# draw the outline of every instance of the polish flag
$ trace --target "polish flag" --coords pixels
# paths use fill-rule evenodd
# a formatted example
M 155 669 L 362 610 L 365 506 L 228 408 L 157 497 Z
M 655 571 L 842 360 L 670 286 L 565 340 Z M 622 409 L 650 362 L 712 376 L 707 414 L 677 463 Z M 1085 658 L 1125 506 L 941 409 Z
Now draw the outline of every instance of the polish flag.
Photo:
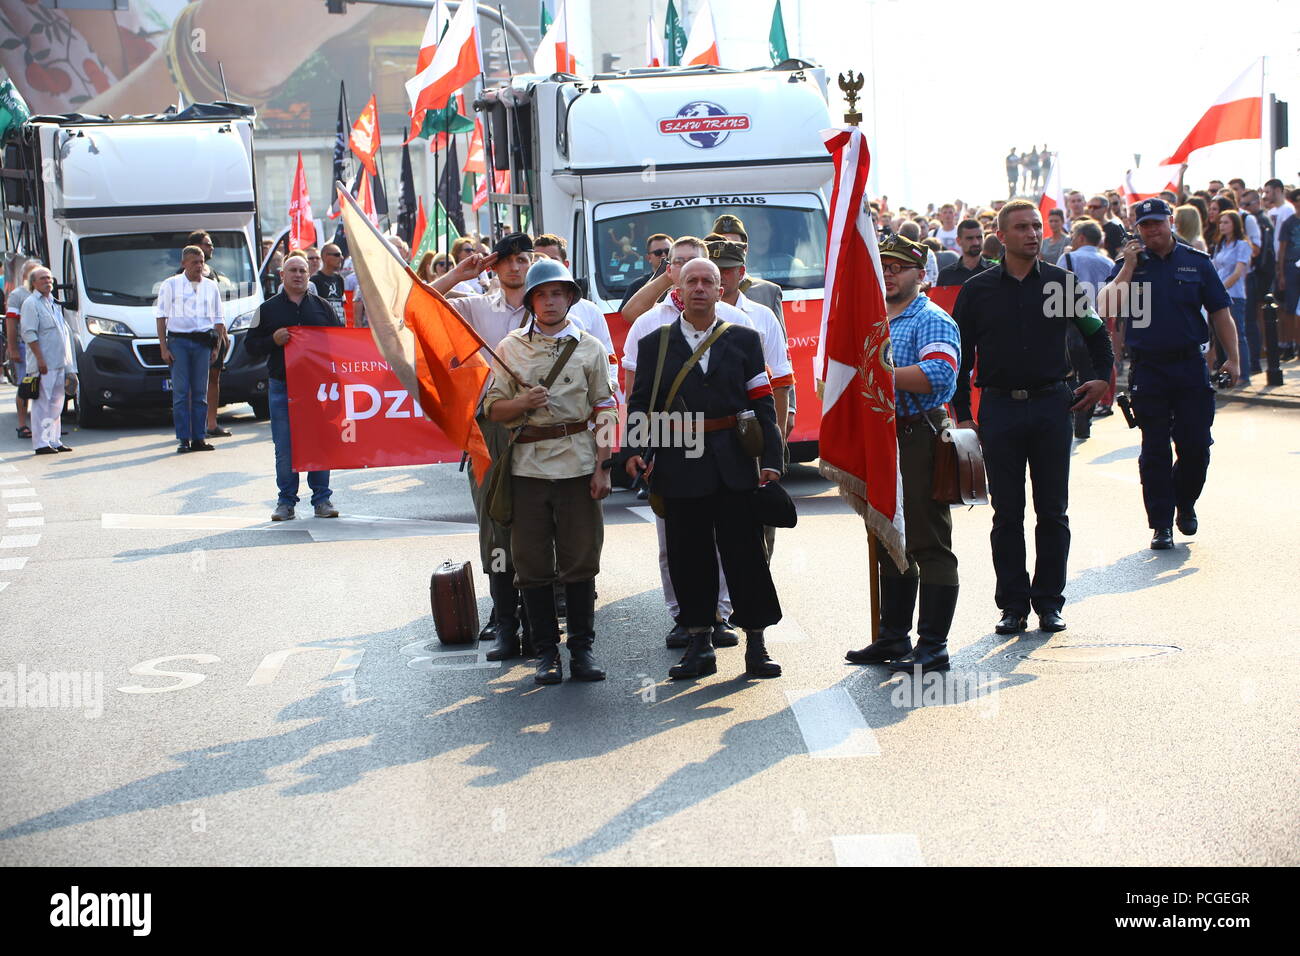
M 1163 165 L 1159 166 L 1127 170 L 1119 191 L 1127 207 L 1145 199 L 1158 197 L 1162 191 L 1168 190 L 1178 193 L 1182 176 L 1182 165 Z
M 416 75 L 422 73 L 432 62 L 439 42 L 448 23 L 448 19 L 445 8 L 441 2 L 436 2 L 426 23 L 417 58 Z
M 489 178 L 485 174 L 479 183 L 471 204 L 472 211 L 476 212 L 482 208 L 488 201 L 489 196 L 488 191 Z M 500 194 L 505 194 L 511 191 L 510 170 L 496 170 L 495 175 L 495 188 L 493 192 Z
M 1064 199 L 1059 172 L 1059 154 L 1052 156 L 1050 171 L 1038 207 L 1045 229 L 1050 211 L 1056 209 L 1065 210 Z
M 1239 76 L 1205 113 L 1173 154 L 1161 162 L 1163 166 L 1184 164 L 1192 152 L 1216 144 L 1230 141 L 1262 139 L 1263 87 L 1263 58 L 1258 58 Z
M 482 70 L 477 41 L 477 6 L 474 0 L 466 0 L 461 4 L 436 49 L 429 63 L 404 85 L 412 106 L 412 124 L 409 139 L 418 135 L 422 126 L 425 112 L 430 109 L 441 110 L 454 94 L 478 76 Z
M 903 502 L 896 427 L 895 391 L 882 272 L 875 232 L 869 213 L 866 187 L 871 160 L 864 134 L 856 128 L 823 130 L 826 148 L 834 155 L 835 173 L 829 226 L 822 321 L 814 369 L 823 407 L 819 438 L 821 474 L 838 484 L 841 496 L 863 517 L 868 529 L 901 569 L 906 568 Z
M 713 18 L 708 0 L 704 0 L 693 22 L 682 60 L 683 65 L 711 65 L 720 66 L 720 59 Z
M 556 72 L 563 73 L 576 74 L 577 68 L 576 59 L 569 53 L 569 42 L 567 34 L 567 16 L 565 0 L 560 0 L 555 19 L 540 42 L 533 59 L 534 72 L 549 75 Z
M 653 16 L 647 19 L 646 49 L 647 67 L 661 67 L 665 65 L 666 60 L 662 36 L 656 31 Z
M 308 248 L 316 243 L 316 235 L 302 156 L 299 151 L 296 170 L 292 185 L 289 212 L 290 227 L 289 236 L 289 251 Z

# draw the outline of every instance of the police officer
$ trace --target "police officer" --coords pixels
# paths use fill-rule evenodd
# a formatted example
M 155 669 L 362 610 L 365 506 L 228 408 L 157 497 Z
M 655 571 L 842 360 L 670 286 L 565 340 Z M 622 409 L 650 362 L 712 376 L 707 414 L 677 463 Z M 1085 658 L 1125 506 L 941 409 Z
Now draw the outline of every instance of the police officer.
M 955 610 L 958 592 L 957 560 L 951 549 L 952 523 L 949 506 L 932 498 L 935 435 L 950 424 L 944 406 L 954 395 L 960 360 L 960 334 L 955 322 L 921 292 L 927 248 L 902 236 L 890 236 L 879 247 L 895 369 L 897 429 L 904 504 L 908 566 L 902 573 L 887 555 L 881 561 L 881 620 L 876 642 L 862 649 L 849 651 L 845 657 L 852 663 L 889 663 L 893 670 L 948 670 L 947 638 Z M 920 593 L 919 642 L 914 651 L 909 636 L 919 587 Z
M 1196 534 L 1198 524 L 1195 505 L 1206 479 L 1214 409 L 1214 393 L 1203 351 L 1210 333 L 1201 309 L 1205 309 L 1228 356 L 1219 373 L 1224 386 L 1234 385 L 1240 372 L 1237 331 L 1230 313 L 1230 299 L 1208 255 L 1174 240 L 1171 209 L 1162 199 L 1146 199 L 1134 208 L 1139 238 L 1126 243 L 1106 285 L 1098 295 L 1099 309 L 1105 317 L 1116 319 L 1118 341 L 1127 342 L 1131 357 L 1130 388 L 1133 411 L 1143 434 L 1139 470 L 1149 525 L 1155 531 L 1150 548 L 1162 551 L 1173 547 L 1172 524 L 1187 537 Z M 1174 462 L 1170 440 L 1178 452 Z
M 510 374 L 496 373 L 483 401 L 484 414 L 491 420 L 518 430 L 512 457 L 513 521 L 509 529 L 516 588 L 522 593 L 539 662 L 534 680 L 543 685 L 563 681 L 558 645 L 559 631 L 554 585 L 564 586 L 571 675 L 575 680 L 600 681 L 606 676 L 593 659 L 595 583 L 603 540 L 603 520 L 600 501 L 610 493 L 610 475 L 602 465 L 609 457 L 613 430 L 603 420 L 617 415 L 609 383 L 607 353 L 599 339 L 570 322 L 568 312 L 582 296 L 567 267 L 545 258 L 529 268 L 522 300 L 532 317 L 527 327 L 510 332 L 497 347 L 498 354 L 526 383 L 543 382 L 556 367 L 568 340 L 577 342 L 549 386 L 538 384 L 523 389 Z M 596 429 L 587 428 L 595 412 Z
M 716 555 L 720 556 L 726 579 L 734 584 L 732 622 L 746 631 L 746 674 L 758 677 L 779 677 L 782 668 L 768 657 L 763 629 L 780 622 L 781 610 L 764 553 L 761 522 L 754 510 L 753 491 L 760 483 L 779 479 L 783 466 L 782 440 L 776 425 L 772 392 L 758 332 L 742 326 L 719 327 L 720 272 L 710 260 L 700 258 L 684 263 L 678 279 L 684 307 L 680 317 L 669 325 L 661 364 L 662 329 L 644 336 L 637 345 L 641 363 L 628 403 L 629 475 L 646 471 L 652 492 L 663 497 L 667 563 L 680 608 L 679 620 L 689 635 L 686 653 L 669 674 L 674 680 L 716 673 L 716 657 L 711 637 L 718 599 L 719 575 Z M 662 411 L 675 378 L 697 351 L 698 359 L 685 375 L 672 407 L 702 419 L 703 445 L 698 456 L 687 456 L 686 441 L 669 440 L 657 446 L 652 468 L 646 465 L 646 441 L 637 448 L 637 422 L 646 423 L 649 411 Z M 743 450 L 737 430 L 737 412 L 753 411 L 762 432 L 761 469 Z

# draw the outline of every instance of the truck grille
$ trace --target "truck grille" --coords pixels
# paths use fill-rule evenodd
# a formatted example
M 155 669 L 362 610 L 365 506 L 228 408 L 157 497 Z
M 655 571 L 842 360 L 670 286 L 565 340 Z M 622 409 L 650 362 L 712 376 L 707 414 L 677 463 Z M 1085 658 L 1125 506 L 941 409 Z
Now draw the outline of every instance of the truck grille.
M 158 343 L 148 344 L 134 343 L 137 356 L 140 360 L 142 365 L 160 367 L 166 367 L 166 363 L 162 359 L 161 347 Z

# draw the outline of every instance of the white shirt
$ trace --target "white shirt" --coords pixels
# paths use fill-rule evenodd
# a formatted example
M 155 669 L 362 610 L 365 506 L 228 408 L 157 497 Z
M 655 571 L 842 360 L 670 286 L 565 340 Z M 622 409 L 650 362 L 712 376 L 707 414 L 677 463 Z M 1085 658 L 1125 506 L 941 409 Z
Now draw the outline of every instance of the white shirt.
M 605 315 L 594 303 L 586 299 L 581 299 L 569 310 L 568 317 L 571 324 L 579 327 L 600 341 L 606 351 L 609 363 L 609 377 L 612 392 L 618 394 L 617 378 L 617 360 Z
M 961 250 L 957 242 L 957 229 L 955 225 L 952 230 L 945 230 L 941 228 L 935 232 L 935 236 L 946 249 L 960 253 Z
M 476 278 L 462 281 L 454 286 L 451 291 L 468 296 L 484 295 L 485 291 L 485 286 Z
M 645 312 L 634 322 L 625 339 L 622 366 L 629 371 L 635 371 L 637 366 L 637 356 L 640 340 L 656 331 L 662 326 L 678 320 L 682 313 L 672 304 L 671 296 Z M 753 328 L 752 322 L 744 312 L 719 300 L 716 306 L 715 315 L 719 319 Z
M 716 319 L 712 324 L 702 331 L 697 329 L 685 318 L 683 313 L 677 321 L 688 345 L 693 353 L 714 330 L 720 320 Z M 703 373 L 707 374 L 709 358 L 712 346 L 705 350 L 697 361 L 697 365 Z
M 170 277 L 161 284 L 156 305 L 156 316 L 166 319 L 166 332 L 194 332 L 211 330 L 216 324 L 224 324 L 224 314 L 219 290 L 216 282 L 208 278 L 202 278 L 195 284 L 182 273 Z
M 751 325 L 759 334 L 763 347 L 764 358 L 775 388 L 789 383 L 780 380 L 794 375 L 788 348 L 788 340 L 775 315 L 770 308 L 747 298 L 743 293 L 738 293 L 736 306 L 750 319 Z
M 1274 250 L 1276 256 L 1280 251 L 1280 242 L 1282 226 L 1296 212 L 1290 203 L 1284 201 L 1280 206 L 1266 210 L 1273 222 L 1274 230 Z
M 504 297 L 502 289 L 486 295 L 474 295 L 446 300 L 464 317 L 490 347 L 495 348 L 511 331 L 523 327 L 527 320 L 527 313 L 522 303 L 518 308 L 511 307 Z
M 927 247 L 927 258 L 924 272 L 926 281 L 933 285 L 937 280 L 939 271 L 936 257 L 933 251 Z

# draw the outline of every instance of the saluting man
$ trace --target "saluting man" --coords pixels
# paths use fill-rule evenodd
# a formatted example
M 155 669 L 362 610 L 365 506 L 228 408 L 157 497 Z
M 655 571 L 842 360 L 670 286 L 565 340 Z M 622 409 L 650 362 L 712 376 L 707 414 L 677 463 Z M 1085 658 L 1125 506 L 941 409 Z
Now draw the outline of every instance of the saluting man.
M 729 325 L 721 329 L 717 309 L 722 291 L 718 266 L 701 257 L 682 264 L 678 281 L 684 307 L 679 319 L 669 325 L 660 374 L 661 329 L 644 336 L 639 343 L 640 367 L 628 402 L 629 474 L 646 473 L 653 493 L 663 496 L 667 563 L 680 608 L 679 622 L 688 632 L 687 650 L 680 663 L 669 670 L 673 679 L 692 678 L 717 672 L 712 638 L 719 588 L 718 556 L 727 579 L 735 584 L 731 621 L 746 631 L 746 674 L 759 677 L 778 677 L 782 670 L 766 653 L 764 630 L 780 621 L 781 610 L 764 552 L 761 523 L 753 508 L 753 490 L 762 482 L 779 480 L 783 467 L 783 449 L 759 334 L 751 328 Z M 663 411 L 672 383 L 695 354 L 699 353 L 685 377 L 671 409 L 702 418 L 702 455 L 688 457 L 685 440 L 670 439 L 656 448 L 652 467 L 646 461 L 647 448 L 633 444 L 638 434 L 660 430 L 635 428 L 637 421 L 646 422 L 651 411 Z M 743 450 L 737 430 L 737 412 L 752 410 L 763 434 L 761 469 Z
M 894 670 L 948 670 L 947 639 L 958 597 L 958 563 L 951 546 L 952 524 L 949 506 L 932 498 L 935 436 L 949 424 L 944 406 L 954 395 L 960 359 L 960 333 L 954 321 L 919 291 L 927 258 L 925 246 L 898 235 L 885 239 L 879 247 L 895 369 L 896 421 L 903 492 L 908 568 L 900 573 L 892 559 L 882 553 L 880 631 L 874 644 L 846 653 L 847 661 L 862 664 L 889 663 Z M 919 587 L 918 646 L 913 650 L 909 635 Z
M 516 588 L 521 592 L 530 623 L 534 648 L 539 657 L 535 682 L 554 685 L 564 679 L 558 648 L 559 633 L 554 584 L 564 585 L 571 674 L 574 680 L 599 681 L 606 677 L 593 658 L 595 583 L 603 540 L 602 500 L 610 493 L 610 476 L 603 464 L 610 456 L 611 421 L 618 414 L 609 384 L 607 351 L 599 339 L 575 326 L 567 315 L 582 293 L 565 266 L 545 258 L 528 269 L 522 301 L 533 317 L 526 327 L 510 332 L 496 347 L 502 361 L 526 382 L 541 383 L 559 366 L 552 384 L 522 388 L 509 373 L 497 368 L 483 402 L 484 414 L 492 421 L 519 430 L 512 454 L 513 522 L 509 529 Z M 561 366 L 559 362 L 568 339 L 578 343 Z M 587 427 L 594 415 L 596 429 Z

